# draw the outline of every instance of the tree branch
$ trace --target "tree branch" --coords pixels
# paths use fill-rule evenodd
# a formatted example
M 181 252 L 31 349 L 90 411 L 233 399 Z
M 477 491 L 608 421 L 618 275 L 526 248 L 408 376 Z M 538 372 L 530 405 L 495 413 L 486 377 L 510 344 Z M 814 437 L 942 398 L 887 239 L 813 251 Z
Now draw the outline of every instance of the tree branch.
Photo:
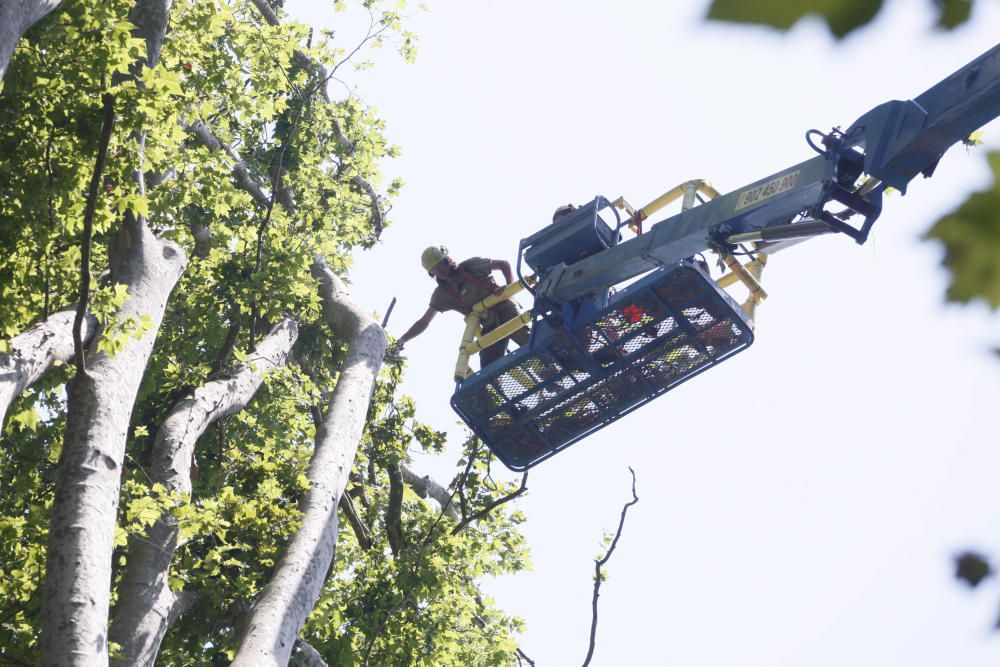
M 208 257 L 211 247 L 211 229 L 203 222 L 204 210 L 197 206 L 191 205 L 186 208 L 185 213 L 189 223 L 189 228 L 194 240 L 194 248 L 193 257 L 203 259 Z
M 0 3 L 0 81 L 4 78 L 10 59 L 21 37 L 38 21 L 52 11 L 60 4 L 60 0 L 5 0 Z
M 304 667 L 328 667 L 327 664 L 320 653 L 308 643 L 301 639 L 297 639 L 295 646 L 295 650 L 298 658 L 302 658 L 300 664 Z
M 91 275 L 90 266 L 92 247 L 93 225 L 109 145 L 114 126 L 115 114 L 115 101 L 112 95 L 106 93 L 102 94 L 103 118 L 97 156 L 88 191 L 83 221 L 83 230 L 81 244 L 81 256 L 79 298 L 72 330 L 77 374 L 86 373 L 85 355 L 82 328 L 88 306 Z
M 227 330 L 227 334 L 216 360 L 213 365 L 213 372 L 218 373 L 228 364 L 239 338 L 240 331 L 242 326 L 242 312 L 238 306 L 232 305 L 229 326 Z
M 250 174 L 248 168 L 236 150 L 214 136 L 203 121 L 199 120 L 191 124 L 185 125 L 184 129 L 193 135 L 204 146 L 212 151 L 222 150 L 233 162 L 232 167 L 237 184 L 252 197 L 259 206 L 266 208 L 272 199 L 268 196 Z
M 158 429 L 153 446 L 151 476 L 152 482 L 162 484 L 168 493 L 191 494 L 190 466 L 196 442 L 213 422 L 243 409 L 255 395 L 267 374 L 284 365 L 297 338 L 298 328 L 294 320 L 286 319 L 274 327 L 252 356 L 216 379 L 209 381 L 175 404 Z M 163 637 L 170 625 L 169 618 L 179 593 L 171 591 L 168 585 L 170 564 L 177 545 L 178 524 L 172 514 L 166 512 L 150 527 L 146 537 L 130 539 L 126 567 L 119 589 L 119 601 L 114 612 L 109 638 L 121 646 L 120 656 L 113 662 L 117 665 L 153 665 Z
M 40 639 L 40 662 L 44 664 L 102 664 L 108 661 L 108 624 L 112 555 L 128 424 L 169 296 L 188 263 L 182 250 L 174 243 L 156 238 L 142 217 L 126 213 L 108 251 L 112 279 L 126 287 L 129 297 L 113 316 L 115 326 L 126 327 L 143 320 L 150 326 L 143 335 L 131 338 L 112 356 L 90 345 L 86 374 L 77 374 L 67 386 L 67 418 L 49 530 Z M 131 67 L 134 74 L 145 63 L 156 64 L 169 15 L 170 0 L 137 0 L 129 16 L 136 36 L 146 40 L 146 53 Z M 139 155 L 143 150 L 142 133 L 134 135 Z M 141 168 L 136 170 L 137 187 L 143 189 Z
M 359 544 L 364 551 L 370 549 L 373 543 L 370 533 L 358 514 L 351 498 L 350 493 L 344 493 L 341 497 L 339 503 L 340 510 L 343 511 L 354 533 Z
M 522 475 L 520 487 L 516 490 L 508 494 L 489 503 L 486 507 L 470 516 L 466 517 L 453 528 L 452 534 L 456 535 L 474 522 L 484 517 L 497 507 L 510 501 L 524 494 L 527 489 L 528 471 Z
M 456 521 L 460 521 L 460 517 L 454 506 L 454 494 L 434 481 L 428 476 L 420 476 L 404 465 L 401 467 L 402 479 L 415 492 L 418 497 L 425 498 L 430 497 L 438 503 L 445 514 Z
M 14 400 L 26 389 L 46 375 L 60 364 L 70 362 L 74 354 L 74 344 L 72 332 L 74 319 L 77 311 L 73 308 L 54 313 L 47 319 L 9 341 L 10 352 L 0 354 L 0 425 L 2 425 L 7 411 Z M 84 344 L 89 344 L 98 327 L 96 317 L 87 314 L 81 324 L 80 335 Z
M 405 545 L 401 522 L 402 518 L 403 480 L 399 464 L 393 463 L 386 467 L 389 479 L 390 490 L 385 517 L 386 531 L 391 550 L 394 556 L 398 556 Z
M 520 665 L 522 660 L 532 667 L 535 667 L 535 662 L 531 659 L 524 653 L 522 649 L 517 648 L 515 652 L 516 657 L 518 661 L 518 665 Z
M 629 467 L 632 480 L 632 499 L 623 506 L 617 531 L 604 557 L 599 559 L 595 559 L 595 568 L 594 587 L 592 603 L 592 621 L 589 642 L 589 649 L 582 667 L 589 665 L 595 651 L 598 616 L 598 602 L 600 587 L 604 579 L 603 567 L 610 559 L 617 546 L 618 541 L 622 533 L 628 509 L 639 501 L 635 487 L 635 474 L 633 469 Z
M 333 558 L 337 536 L 337 508 L 349 478 L 353 462 L 364 428 L 368 407 L 387 344 L 386 333 L 369 314 L 354 304 L 340 279 L 331 271 L 322 257 L 316 256 L 312 273 L 319 280 L 326 318 L 333 334 L 349 340 L 346 358 L 322 425 L 317 431 L 313 455 L 307 474 L 310 486 L 302 505 L 302 523 L 250 614 L 247 631 L 238 638 L 239 648 L 233 663 L 234 667 L 285 666 L 297 637 L 319 594 Z
M 375 232 L 375 239 L 379 238 L 384 228 L 385 218 L 380 199 L 375 189 L 366 179 L 359 175 L 351 177 L 351 183 L 361 190 L 369 199 L 370 218 Z M 321 64 L 316 62 L 301 50 L 295 50 L 292 57 L 302 64 L 317 82 L 317 86 L 326 101 L 331 102 L 325 86 L 331 75 Z M 255 5 L 269 25 L 278 26 L 281 20 L 265 0 L 251 0 Z M 337 143 L 347 155 L 353 153 L 355 146 L 343 133 L 337 120 L 333 118 L 332 123 Z M 374 36 L 370 33 L 360 44 L 363 44 Z M 349 60 L 353 53 L 346 57 L 344 61 Z

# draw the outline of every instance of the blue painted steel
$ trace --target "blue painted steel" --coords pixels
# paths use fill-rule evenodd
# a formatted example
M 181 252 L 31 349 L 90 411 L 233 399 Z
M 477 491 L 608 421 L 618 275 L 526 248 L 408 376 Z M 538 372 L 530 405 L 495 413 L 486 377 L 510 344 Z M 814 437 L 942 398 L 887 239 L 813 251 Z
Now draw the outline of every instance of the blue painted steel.
M 524 471 L 752 344 L 754 335 L 741 308 L 698 267 L 684 263 L 659 269 L 612 296 L 607 308 L 572 328 L 538 326 L 533 343 L 510 354 L 460 383 L 451 401 L 452 407 L 507 467 Z
M 604 287 L 628 280 L 654 268 L 679 261 L 722 241 L 729 234 L 787 224 L 800 215 L 825 222 L 863 244 L 881 211 L 883 186 L 890 185 L 905 193 L 906 184 L 919 173 L 930 174 L 944 150 L 1000 114 L 1000 44 L 911 101 L 885 103 L 864 114 L 844 134 L 833 132 L 825 137 L 820 156 L 778 172 L 687 211 L 682 212 L 652 225 L 647 233 L 569 266 L 555 265 L 540 281 L 535 294 L 552 301 L 569 301 Z M 866 172 L 883 181 L 882 185 L 862 196 L 856 192 L 859 179 Z M 846 224 L 842 211 L 827 211 L 830 204 L 840 204 L 864 219 L 859 229 Z M 747 202 L 755 192 L 765 192 L 769 184 L 793 179 L 793 187 Z
M 749 184 L 737 190 L 675 215 L 651 226 L 647 232 L 571 265 L 556 265 L 540 279 L 535 296 L 558 302 L 566 302 L 625 281 L 661 266 L 671 265 L 706 249 L 717 236 L 788 223 L 799 213 L 812 207 L 834 180 L 835 164 L 830 157 L 819 156 Z M 742 196 L 787 178 L 793 179 L 794 185 L 782 192 L 740 206 Z
M 599 215 L 602 210 L 609 209 L 613 212 L 620 227 L 620 217 L 617 211 L 605 197 L 598 197 L 587 204 L 567 214 L 560 219 L 521 241 L 518 256 L 524 258 L 524 262 L 537 274 L 543 273 L 550 268 L 559 264 L 571 264 L 598 253 L 616 244 L 620 237 L 618 231 L 607 224 Z
M 904 193 L 909 182 L 919 174 L 930 176 L 945 151 L 1000 114 L 1000 43 L 912 100 L 886 102 L 863 115 L 844 133 L 846 145 L 858 145 L 865 149 L 865 171 Z

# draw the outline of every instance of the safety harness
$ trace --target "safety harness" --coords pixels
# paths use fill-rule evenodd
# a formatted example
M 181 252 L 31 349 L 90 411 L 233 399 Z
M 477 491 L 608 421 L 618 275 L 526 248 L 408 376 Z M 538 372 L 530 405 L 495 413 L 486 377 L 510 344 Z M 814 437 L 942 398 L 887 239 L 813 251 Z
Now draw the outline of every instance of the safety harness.
M 468 315 L 472 312 L 472 308 L 465 303 L 451 284 L 447 279 L 438 279 L 437 282 L 448 294 L 452 299 L 456 305 L 458 310 L 464 315 Z M 495 283 L 486 281 L 473 274 L 458 264 L 457 272 L 465 279 L 491 294 L 495 293 L 498 287 Z

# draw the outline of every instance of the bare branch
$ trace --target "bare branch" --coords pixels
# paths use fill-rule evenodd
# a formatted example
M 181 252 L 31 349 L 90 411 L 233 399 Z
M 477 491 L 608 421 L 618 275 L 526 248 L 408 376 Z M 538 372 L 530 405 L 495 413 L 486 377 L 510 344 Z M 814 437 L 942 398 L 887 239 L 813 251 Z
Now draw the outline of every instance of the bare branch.
M 516 657 L 518 660 L 518 664 L 520 665 L 522 660 L 532 667 L 535 667 L 535 662 L 531 659 L 524 653 L 522 649 L 517 648 L 515 652 Z
M 592 621 L 589 642 L 589 649 L 583 665 L 585 667 L 590 664 L 595 648 L 598 617 L 598 602 L 600 587 L 604 579 L 603 567 L 610 559 L 617 546 L 618 541 L 622 533 L 627 512 L 629 508 L 638 502 L 635 486 L 635 474 L 633 469 L 629 467 L 632 480 L 632 499 L 623 506 L 617 531 L 604 557 L 599 559 L 595 559 L 595 568 L 594 587 L 592 603 Z
M 453 535 L 457 534 L 476 521 L 486 516 L 496 508 L 524 494 L 527 489 L 528 471 L 522 475 L 520 487 L 516 490 L 500 498 L 494 500 L 481 510 L 471 515 L 466 517 L 457 525 L 451 531 Z

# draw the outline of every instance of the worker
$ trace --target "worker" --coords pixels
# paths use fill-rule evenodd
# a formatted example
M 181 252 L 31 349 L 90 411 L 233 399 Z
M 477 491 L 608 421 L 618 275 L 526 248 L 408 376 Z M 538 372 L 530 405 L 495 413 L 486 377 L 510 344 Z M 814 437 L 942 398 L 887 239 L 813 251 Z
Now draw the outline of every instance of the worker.
M 500 272 L 508 285 L 514 281 L 509 261 L 479 257 L 474 257 L 459 263 L 449 256 L 447 248 L 443 246 L 432 246 L 425 249 L 421 256 L 421 265 L 438 284 L 431 295 L 428 309 L 408 330 L 399 337 L 393 348 L 394 353 L 401 352 L 406 343 L 424 332 L 431 321 L 438 313 L 453 310 L 466 315 L 472 312 L 472 307 L 484 298 L 501 290 L 492 275 L 494 271 Z M 508 298 L 486 310 L 481 317 L 483 335 L 519 315 L 518 307 Z M 508 337 L 480 352 L 480 369 L 503 356 L 507 351 Z M 509 336 L 519 345 L 527 345 L 529 334 L 527 327 L 522 327 Z

